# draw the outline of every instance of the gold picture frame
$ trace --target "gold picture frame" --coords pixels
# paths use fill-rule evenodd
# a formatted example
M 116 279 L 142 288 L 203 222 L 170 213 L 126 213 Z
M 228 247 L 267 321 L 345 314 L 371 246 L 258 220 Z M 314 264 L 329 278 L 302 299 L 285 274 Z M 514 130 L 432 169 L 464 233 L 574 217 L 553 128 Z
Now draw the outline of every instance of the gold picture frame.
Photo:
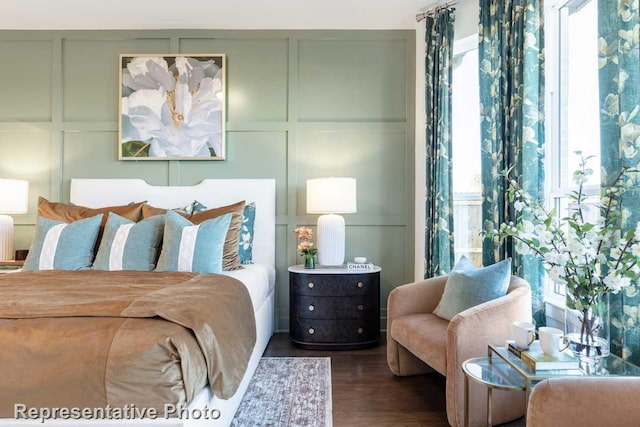
M 121 54 L 119 58 L 119 105 L 118 154 L 120 160 L 224 160 L 226 145 L 225 129 L 226 115 L 226 88 L 225 84 L 226 58 L 224 54 Z

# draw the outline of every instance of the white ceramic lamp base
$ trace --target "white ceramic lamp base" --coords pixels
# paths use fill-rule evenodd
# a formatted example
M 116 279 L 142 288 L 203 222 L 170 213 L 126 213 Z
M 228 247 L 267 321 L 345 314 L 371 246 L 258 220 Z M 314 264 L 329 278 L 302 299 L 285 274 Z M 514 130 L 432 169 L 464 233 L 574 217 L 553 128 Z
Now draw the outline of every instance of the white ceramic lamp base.
M 13 250 L 13 238 L 14 222 L 12 217 L 7 215 L 0 215 L 0 261 L 8 261 L 14 259 Z
M 345 222 L 342 216 L 334 214 L 323 215 L 318 218 L 317 229 L 318 261 L 319 265 L 330 266 L 336 266 L 344 264 L 345 252 Z

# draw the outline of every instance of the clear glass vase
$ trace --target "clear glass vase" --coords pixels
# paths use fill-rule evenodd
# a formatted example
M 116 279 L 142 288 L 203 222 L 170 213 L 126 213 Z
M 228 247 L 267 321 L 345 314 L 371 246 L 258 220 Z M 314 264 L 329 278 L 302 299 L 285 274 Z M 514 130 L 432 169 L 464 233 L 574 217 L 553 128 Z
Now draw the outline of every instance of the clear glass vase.
M 593 303 L 585 308 L 579 309 L 568 308 L 576 306 L 571 296 L 567 295 L 567 305 L 565 321 L 565 332 L 570 341 L 569 347 L 577 358 L 589 365 L 594 365 L 599 363 L 601 358 L 608 356 L 610 352 L 610 329 L 609 294 L 604 294 L 594 299 Z
M 304 259 L 304 268 L 309 269 L 315 269 L 317 265 L 317 254 L 305 254 L 303 255 Z

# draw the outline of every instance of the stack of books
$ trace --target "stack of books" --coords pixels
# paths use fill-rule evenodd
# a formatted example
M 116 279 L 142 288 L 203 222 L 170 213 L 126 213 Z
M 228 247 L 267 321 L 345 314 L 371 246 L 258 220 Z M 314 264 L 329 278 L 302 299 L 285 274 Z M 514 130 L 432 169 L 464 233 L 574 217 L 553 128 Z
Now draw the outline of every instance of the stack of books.
M 541 370 L 550 370 L 561 369 L 565 370 L 572 369 L 580 369 L 579 360 L 575 358 L 570 350 L 566 350 L 555 355 L 548 355 L 543 352 L 537 340 L 532 343 L 528 349 L 519 349 L 516 344 L 512 342 L 508 342 L 507 347 L 508 351 L 521 359 L 525 363 L 536 371 Z

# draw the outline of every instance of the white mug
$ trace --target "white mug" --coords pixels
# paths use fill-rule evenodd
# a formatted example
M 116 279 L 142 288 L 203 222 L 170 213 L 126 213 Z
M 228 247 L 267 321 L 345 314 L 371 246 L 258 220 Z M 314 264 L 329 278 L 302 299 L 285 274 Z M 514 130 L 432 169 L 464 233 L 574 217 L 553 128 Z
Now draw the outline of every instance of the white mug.
M 527 322 L 519 321 L 514 321 L 512 324 L 512 335 L 515 342 L 519 349 L 528 349 L 529 345 L 535 340 L 535 325 L 531 323 Z
M 551 327 L 540 327 L 538 331 L 539 335 L 541 350 L 548 355 L 555 355 L 565 350 L 570 344 L 569 338 L 565 336 L 563 331 L 559 329 Z

